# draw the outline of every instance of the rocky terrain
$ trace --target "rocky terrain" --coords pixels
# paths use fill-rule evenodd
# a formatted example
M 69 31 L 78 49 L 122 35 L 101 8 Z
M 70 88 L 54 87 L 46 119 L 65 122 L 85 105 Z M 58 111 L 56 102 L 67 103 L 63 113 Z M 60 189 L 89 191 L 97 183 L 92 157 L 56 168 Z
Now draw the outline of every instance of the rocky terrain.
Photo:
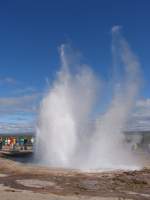
M 129 199 L 146 200 L 150 199 L 150 169 L 146 168 L 142 170 L 138 171 L 120 171 L 100 173 L 101 172 L 94 173 L 90 173 L 72 170 L 52 169 L 22 164 L 12 161 L 1 158 L 0 161 L 0 199 L 5 200 L 23 200 L 27 199 L 32 200 L 36 199 L 51 200 L 76 200 L 80 199 L 99 200 L 118 200 Z

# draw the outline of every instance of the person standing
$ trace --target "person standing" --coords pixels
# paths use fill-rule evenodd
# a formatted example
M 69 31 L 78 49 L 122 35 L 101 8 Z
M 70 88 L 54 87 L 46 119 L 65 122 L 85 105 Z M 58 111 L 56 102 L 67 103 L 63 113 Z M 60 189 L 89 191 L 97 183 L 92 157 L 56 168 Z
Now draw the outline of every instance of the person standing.
M 10 136 L 7 141 L 8 146 L 10 146 L 11 142 Z
M 24 138 L 22 137 L 20 138 L 20 142 L 21 150 L 25 149 L 24 148 Z
M 28 140 L 27 138 L 24 138 L 24 150 L 27 150 L 27 146 Z
M 8 142 L 7 137 L 5 139 L 5 146 L 7 146 Z
M 16 146 L 16 138 L 14 136 L 13 141 L 13 150 L 15 150 Z
M 2 137 L 0 137 L 0 150 L 2 150 L 3 142 Z

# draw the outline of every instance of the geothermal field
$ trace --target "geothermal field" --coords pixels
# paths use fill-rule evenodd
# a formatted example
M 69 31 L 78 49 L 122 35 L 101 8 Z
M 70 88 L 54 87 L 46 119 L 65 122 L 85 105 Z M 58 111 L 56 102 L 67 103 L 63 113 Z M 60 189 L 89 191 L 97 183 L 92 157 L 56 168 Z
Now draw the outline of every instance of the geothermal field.
M 52 84 L 45 94 L 43 99 L 40 105 L 38 121 L 36 128 L 36 136 L 33 156 L 29 163 L 20 164 L 14 156 L 13 160 L 4 157 L 0 159 L 0 199 L 4 200 L 9 199 L 16 200 L 21 198 L 22 200 L 29 199 L 36 200 L 40 199 L 55 200 L 76 200 L 80 199 L 91 200 L 119 200 L 128 199 L 133 200 L 150 199 L 150 161 L 149 154 L 139 149 L 133 149 L 133 142 L 125 142 L 125 131 L 130 119 L 130 114 L 134 108 L 135 100 L 138 96 L 141 80 L 140 64 L 137 58 L 131 50 L 127 42 L 121 34 L 119 25 L 112 28 L 112 54 L 114 62 L 114 74 L 111 81 L 111 87 L 102 81 L 95 73 L 90 66 L 81 63 L 76 52 L 73 51 L 69 45 L 62 45 L 59 49 L 61 61 L 61 67 L 56 76 Z M 106 109 L 100 112 L 102 99 L 104 98 L 103 92 L 104 88 L 109 90 L 104 94 L 109 96 Z M 122 75 L 119 79 L 118 73 Z
M 13 200 L 20 199 L 24 200 L 28 199 L 35 200 L 80 200 L 80 199 L 87 200 L 146 200 L 150 199 L 150 168 L 144 168 L 140 170 L 119 170 L 103 172 L 93 171 L 95 172 L 87 172 L 78 170 L 74 170 L 59 168 L 52 168 L 40 167 L 36 165 L 27 165 L 4 159 L 1 158 L 0 161 L 1 165 L 0 166 L 0 198 L 4 200 L 10 199 Z M 145 162 L 145 166 L 150 164 Z
M 45 94 L 40 106 L 38 121 L 36 128 L 36 141 L 34 151 L 34 155 L 30 164 L 25 163 L 23 164 L 3 158 L 0 159 L 0 198 L 7 199 L 9 193 L 12 199 L 20 199 L 20 194 L 22 200 L 26 199 L 73 200 L 83 199 L 88 200 L 122 200 L 133 200 L 150 199 L 150 161 L 149 154 L 139 149 L 133 149 L 133 143 L 129 142 L 125 142 L 125 131 L 130 119 L 130 114 L 134 108 L 135 100 L 137 99 L 141 81 L 140 68 L 140 64 L 137 58 L 131 50 L 127 42 L 121 34 L 119 25 L 112 28 L 112 54 L 114 62 L 114 74 L 111 81 L 111 87 L 102 81 L 95 73 L 90 66 L 81 63 L 76 52 L 73 51 L 69 45 L 62 45 L 59 49 L 61 61 L 61 67 L 56 76 L 52 84 Z M 103 92 L 104 88 L 109 90 L 104 94 L 109 96 L 106 109 L 100 112 L 102 99 L 104 98 Z
M 150 26 L 148 26 L 150 17 L 150 2 L 145 0 L 141 1 L 97 0 L 91 1 L 67 0 L 55 1 L 51 0 L 13 1 L 0 1 L 0 115 L 0 200 L 150 200 L 150 96 L 149 89 L 150 81 L 149 44 Z M 76 45 L 74 48 L 70 37 Z M 85 54 L 84 58 L 81 52 Z

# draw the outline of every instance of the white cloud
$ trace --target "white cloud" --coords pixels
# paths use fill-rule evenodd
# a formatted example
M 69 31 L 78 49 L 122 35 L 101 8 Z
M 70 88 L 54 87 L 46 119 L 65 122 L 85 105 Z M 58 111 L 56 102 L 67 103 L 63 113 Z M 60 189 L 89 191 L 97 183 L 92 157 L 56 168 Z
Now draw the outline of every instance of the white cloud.
M 15 95 L 20 95 L 27 94 L 31 94 L 32 92 L 32 94 L 37 92 L 37 89 L 33 87 L 29 86 L 30 87 L 20 88 L 18 90 L 18 87 L 15 91 L 11 92 Z
M 150 99 L 149 98 L 147 99 L 143 99 L 136 102 L 136 112 L 133 114 L 137 117 L 146 117 L 146 118 L 150 117 Z
M 41 97 L 41 93 L 32 93 L 34 94 L 21 96 L 15 97 L 0 97 L 0 132 L 3 133 L 7 133 L 32 132 L 34 129 L 36 117 L 37 109 Z
M 4 90 L 4 86 L 13 86 L 13 91 L 12 89 L 6 90 L 6 95 L 4 96 L 0 95 L 0 132 L 3 133 L 8 133 L 15 132 L 13 133 L 24 132 L 30 132 L 34 130 L 35 123 L 38 106 L 42 96 L 42 92 L 37 91 L 37 89 L 31 86 L 25 87 L 20 87 L 23 85 L 12 77 L 0 77 L 0 85 L 3 90 Z
M 128 129 L 136 130 L 140 130 L 142 131 L 146 130 L 150 130 L 150 100 L 149 98 L 147 99 L 141 99 L 136 102 L 135 110 L 134 111 L 131 117 L 128 125 Z
M 112 33 L 120 31 L 120 29 L 123 27 L 119 25 L 114 25 L 111 30 L 112 32 Z
M 16 84 L 17 82 L 14 78 L 10 77 L 8 77 L 2 78 L 1 76 L 0 81 L 1 86 L 2 85 L 7 84 L 11 84 L 9 85 L 13 84 Z
M 0 133 L 6 134 L 7 133 L 27 133 L 34 132 L 34 127 L 35 123 L 33 122 L 28 123 L 30 122 L 26 123 L 4 123 L 0 124 Z
M 149 107 L 150 109 L 150 99 L 144 99 L 137 101 L 136 106 L 146 108 L 144 107 Z
M 34 112 L 37 110 L 35 109 L 37 105 L 40 98 L 41 93 L 32 93 L 34 94 L 21 96 L 15 97 L 1 97 L 0 100 L 0 115 L 5 114 L 10 114 L 18 112 L 30 112 L 28 113 Z

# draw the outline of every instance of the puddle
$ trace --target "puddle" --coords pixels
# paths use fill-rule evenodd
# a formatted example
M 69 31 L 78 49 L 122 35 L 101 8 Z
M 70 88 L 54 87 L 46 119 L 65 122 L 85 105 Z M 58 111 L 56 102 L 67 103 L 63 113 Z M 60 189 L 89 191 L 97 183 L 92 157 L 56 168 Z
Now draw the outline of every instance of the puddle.
M 47 187 L 51 187 L 57 185 L 53 182 L 49 181 L 43 181 L 35 179 L 25 179 L 23 180 L 16 180 L 16 182 L 22 185 L 27 187 L 42 188 Z
M 6 174 L 1 174 L 0 172 L 0 178 L 3 177 L 8 177 L 8 175 Z
M 128 192 L 127 193 L 127 194 L 132 195 L 138 195 L 144 197 L 150 197 L 150 194 L 139 193 L 130 191 Z
M 53 182 L 49 181 L 44 181 L 33 179 L 26 179 L 22 180 L 16 180 L 16 182 L 27 187 L 42 188 L 47 187 L 51 187 L 57 185 Z

